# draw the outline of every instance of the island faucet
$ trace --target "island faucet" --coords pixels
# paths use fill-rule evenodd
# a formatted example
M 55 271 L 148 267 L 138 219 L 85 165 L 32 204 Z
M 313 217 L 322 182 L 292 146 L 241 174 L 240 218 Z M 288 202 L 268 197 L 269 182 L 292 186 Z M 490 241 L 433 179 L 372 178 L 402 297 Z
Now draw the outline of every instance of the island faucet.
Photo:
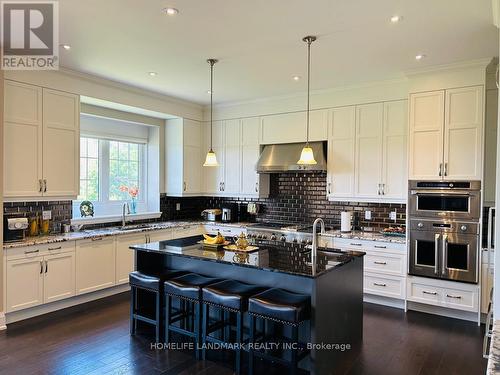
M 317 224 L 320 223 L 321 228 L 321 232 L 319 233 L 324 234 L 325 232 L 325 225 L 323 219 L 319 218 L 318 218 L 313 222 L 312 241 L 311 262 L 314 265 L 316 262 L 317 255 L 318 241 L 317 228 Z
M 124 202 L 122 208 L 122 227 L 123 229 L 126 225 L 126 214 L 130 214 L 130 209 L 129 204 L 128 202 Z

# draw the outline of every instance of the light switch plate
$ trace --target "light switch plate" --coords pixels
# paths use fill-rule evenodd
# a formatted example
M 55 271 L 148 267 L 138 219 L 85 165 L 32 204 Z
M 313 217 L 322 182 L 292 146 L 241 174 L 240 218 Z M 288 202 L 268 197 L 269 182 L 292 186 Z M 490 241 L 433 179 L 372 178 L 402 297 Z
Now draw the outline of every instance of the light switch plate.
M 389 219 L 396 221 L 397 219 L 397 212 L 395 211 L 391 211 L 389 214 Z
M 180 203 L 176 203 L 176 211 L 180 211 L 181 207 Z
M 372 216 L 372 212 L 368 210 L 366 211 L 365 212 L 365 219 L 367 220 L 371 220 Z
M 42 220 L 51 220 L 51 211 L 49 210 L 45 211 L 42 211 Z

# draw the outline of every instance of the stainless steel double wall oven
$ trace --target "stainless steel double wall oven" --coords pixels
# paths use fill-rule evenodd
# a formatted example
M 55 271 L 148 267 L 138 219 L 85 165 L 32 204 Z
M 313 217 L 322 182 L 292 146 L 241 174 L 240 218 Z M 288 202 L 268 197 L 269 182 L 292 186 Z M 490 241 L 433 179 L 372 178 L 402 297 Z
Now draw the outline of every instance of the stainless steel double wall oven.
M 480 227 L 479 222 L 481 215 L 481 181 L 409 181 L 409 232 L 410 250 L 409 273 L 414 275 L 474 283 L 478 282 Z

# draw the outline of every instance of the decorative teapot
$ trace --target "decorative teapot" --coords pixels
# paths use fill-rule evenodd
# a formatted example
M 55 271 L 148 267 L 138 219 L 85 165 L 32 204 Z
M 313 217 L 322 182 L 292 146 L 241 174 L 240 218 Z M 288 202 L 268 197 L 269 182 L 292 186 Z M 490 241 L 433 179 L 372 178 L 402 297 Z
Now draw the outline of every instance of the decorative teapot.
M 245 249 L 249 244 L 249 243 L 246 236 L 242 231 L 241 234 L 238 236 L 236 236 L 233 238 L 234 242 L 238 249 Z

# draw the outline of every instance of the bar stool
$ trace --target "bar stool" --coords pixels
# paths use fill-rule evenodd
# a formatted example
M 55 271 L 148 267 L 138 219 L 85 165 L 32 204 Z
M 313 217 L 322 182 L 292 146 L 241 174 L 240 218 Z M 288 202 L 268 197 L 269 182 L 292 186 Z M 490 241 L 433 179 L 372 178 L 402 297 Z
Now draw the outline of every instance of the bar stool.
M 137 321 L 141 321 L 155 326 L 155 334 L 156 342 L 160 342 L 160 336 L 162 320 L 160 311 L 162 307 L 163 282 L 169 278 L 179 276 L 183 273 L 179 271 L 169 270 L 161 274 L 149 274 L 139 271 L 134 271 L 129 274 L 129 284 L 131 288 L 130 315 L 130 334 L 135 335 L 137 328 Z M 155 317 L 153 320 L 150 316 L 144 315 L 144 311 L 139 311 L 137 304 L 137 290 L 141 290 L 155 294 Z
M 310 297 L 307 295 L 296 294 L 282 289 L 272 288 L 249 298 L 248 307 L 248 312 L 250 319 L 250 333 L 249 342 L 254 344 L 256 336 L 255 322 L 257 318 L 273 321 L 291 327 L 291 339 L 281 338 L 292 343 L 298 343 L 298 333 L 299 325 L 304 321 L 308 320 L 310 316 Z M 298 362 L 307 355 L 307 351 L 299 352 L 298 346 L 290 349 L 291 353 L 291 359 L 287 360 L 281 357 L 270 355 L 249 347 L 249 374 L 253 375 L 253 366 L 254 356 L 280 363 L 289 367 L 292 374 L 296 373 Z M 264 332 L 263 340 L 266 341 L 267 337 Z
M 202 334 L 202 357 L 204 361 L 206 357 L 206 342 L 222 344 L 228 343 L 231 339 L 227 333 L 226 328 L 232 329 L 230 314 L 235 312 L 236 318 L 236 322 L 235 355 L 235 366 L 236 374 L 240 374 L 241 368 L 241 345 L 243 342 L 243 314 L 247 310 L 249 297 L 264 290 L 264 288 L 257 286 L 248 284 L 233 280 L 225 280 L 202 288 L 203 315 Z M 210 325 L 210 306 L 220 309 L 222 318 L 214 324 Z M 224 331 L 223 339 L 219 339 L 210 335 L 210 333 L 223 329 Z
M 172 278 L 164 282 L 165 306 L 165 343 L 169 343 L 170 337 L 170 332 L 175 332 L 193 338 L 196 346 L 195 353 L 197 360 L 200 356 L 199 349 L 201 345 L 201 296 L 202 288 L 206 286 L 220 281 L 222 279 L 208 277 L 193 273 L 189 273 L 181 276 Z M 172 298 L 177 298 L 180 302 L 182 311 L 183 302 L 192 306 L 184 307 L 184 311 L 176 316 L 172 316 Z M 194 315 L 194 327 L 188 328 L 184 326 L 177 326 L 173 324 L 178 321 Z

